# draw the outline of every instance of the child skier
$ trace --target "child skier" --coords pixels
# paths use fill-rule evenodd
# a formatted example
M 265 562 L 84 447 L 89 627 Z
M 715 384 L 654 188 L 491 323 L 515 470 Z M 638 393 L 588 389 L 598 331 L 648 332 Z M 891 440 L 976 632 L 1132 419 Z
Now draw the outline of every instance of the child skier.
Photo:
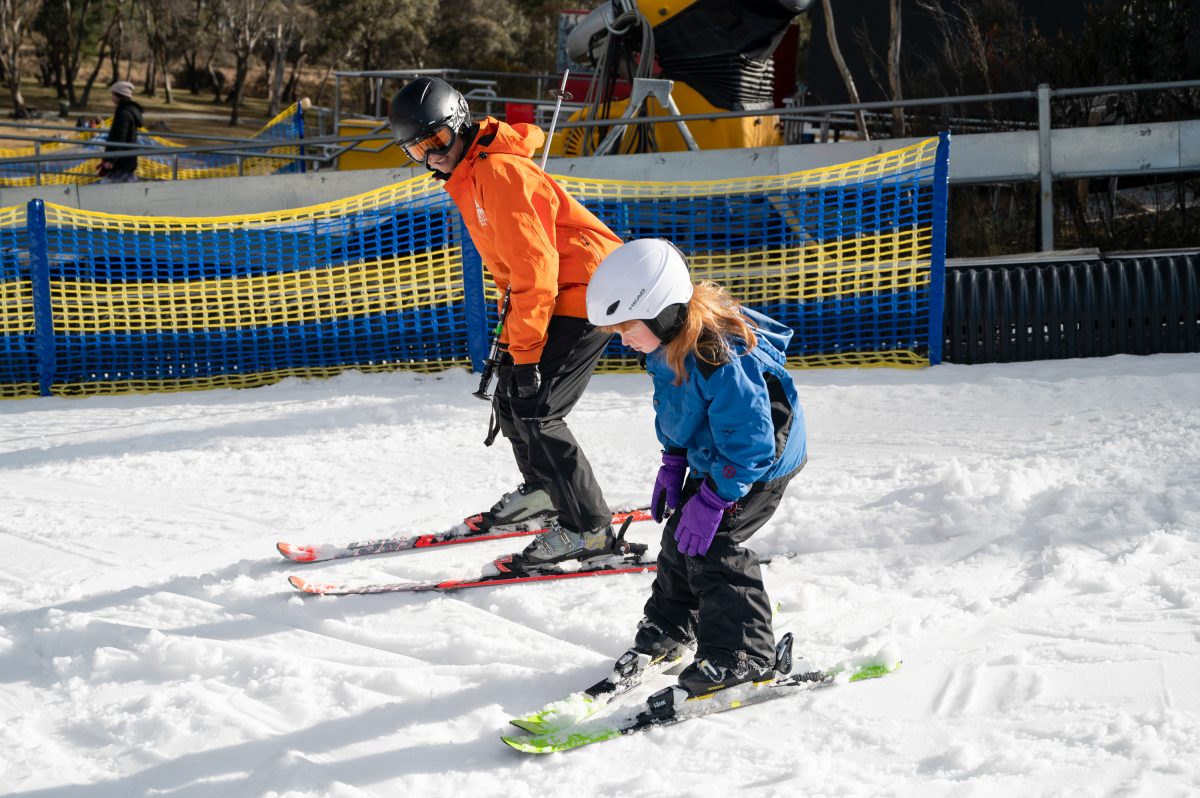
M 655 581 L 632 647 L 654 661 L 680 659 L 695 641 L 695 660 L 678 676 L 679 686 L 695 697 L 741 683 L 772 677 L 775 652 L 771 604 L 762 583 L 757 555 L 741 545 L 768 521 L 780 502 L 786 485 L 807 461 L 804 416 L 782 354 L 792 334 L 784 325 L 739 305 L 718 285 L 706 282 L 692 285 L 684 255 L 668 241 L 649 239 L 626 243 L 609 254 L 599 265 L 586 291 L 589 322 L 620 334 L 624 344 L 644 355 L 646 370 L 653 379 L 656 434 L 664 449 L 652 493 L 651 508 L 657 521 L 670 516 L 664 530 Z

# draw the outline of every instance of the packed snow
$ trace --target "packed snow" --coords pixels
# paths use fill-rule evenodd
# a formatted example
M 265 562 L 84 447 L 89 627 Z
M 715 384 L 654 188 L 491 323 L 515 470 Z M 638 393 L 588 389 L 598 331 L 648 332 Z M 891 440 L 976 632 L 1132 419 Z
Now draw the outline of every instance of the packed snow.
M 125 796 L 709 796 L 729 793 L 771 796 L 1183 796 L 1200 791 L 1200 359 L 1194 354 L 900 370 L 794 371 L 807 414 L 810 458 L 770 525 L 750 541 L 759 554 L 797 553 L 765 568 L 778 632 L 792 631 L 800 653 L 822 666 L 862 657 L 899 657 L 903 666 L 883 679 L 819 690 L 573 751 L 542 756 L 518 753 L 499 742 L 509 719 L 594 682 L 629 644 L 653 577 L 643 574 L 437 594 L 301 597 L 285 581 L 293 572 L 332 581 L 423 580 L 474 575 L 482 563 L 523 544 L 524 538 L 305 567 L 277 557 L 275 542 L 333 542 L 442 529 L 514 488 L 518 477 L 506 445 L 482 446 L 489 408 L 473 397 L 474 375 L 358 374 L 246 390 L 0 402 L 0 795 L 77 798 Z M 601 375 L 569 418 L 613 504 L 646 502 L 658 461 L 645 375 Z M 641 522 L 629 537 L 654 544 L 659 528 Z

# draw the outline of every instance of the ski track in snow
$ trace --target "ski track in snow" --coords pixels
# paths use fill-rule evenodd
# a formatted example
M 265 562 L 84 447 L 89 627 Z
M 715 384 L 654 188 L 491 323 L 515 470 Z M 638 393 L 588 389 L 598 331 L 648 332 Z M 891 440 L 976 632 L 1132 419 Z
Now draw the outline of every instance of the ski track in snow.
M 751 795 L 1074 796 L 1186 796 L 1200 790 L 1200 356 L 1162 355 L 918 370 L 794 371 L 808 420 L 810 461 L 752 547 L 763 554 L 796 553 L 764 567 L 779 632 L 793 631 L 798 652 L 820 666 L 894 652 L 904 665 L 886 679 L 804 694 L 560 755 L 530 758 L 500 744 L 508 719 L 599 679 L 631 640 L 652 577 L 637 575 L 441 594 L 302 598 L 285 583 L 290 573 L 335 580 L 421 580 L 472 575 L 487 559 L 525 545 L 525 538 L 311 566 L 287 563 L 274 554 L 275 541 L 330 542 L 439 530 L 488 505 L 518 481 L 506 443 L 482 447 L 488 407 L 472 397 L 473 375 L 359 374 L 248 390 L 0 402 L 0 539 L 8 553 L 0 574 L 0 794 L 19 798 L 139 796 L 391 796 L 416 794 L 706 796 L 737 789 Z M 570 420 L 613 504 L 645 502 L 658 461 L 648 381 L 642 374 L 596 377 Z M 656 547 L 658 526 L 640 522 L 628 535 Z M 631 707 L 659 683 L 617 702 Z

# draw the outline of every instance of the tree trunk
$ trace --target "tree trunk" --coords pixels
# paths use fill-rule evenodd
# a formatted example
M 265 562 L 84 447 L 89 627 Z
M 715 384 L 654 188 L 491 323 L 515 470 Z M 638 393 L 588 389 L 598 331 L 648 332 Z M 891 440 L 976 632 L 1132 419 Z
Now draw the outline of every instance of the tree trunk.
M 327 67 L 317 88 L 316 95 L 313 99 L 313 104 L 319 106 L 323 105 L 325 92 L 331 82 L 330 80 L 334 71 L 340 68 L 341 64 L 341 60 L 339 59 L 334 61 Z
M 183 58 L 188 82 L 187 88 L 192 95 L 199 95 L 199 85 L 198 54 L 194 51 L 183 54 Z
M 304 59 L 301 55 L 292 65 L 286 85 L 283 91 L 283 97 L 287 99 L 289 103 L 297 101 L 297 89 L 300 76 L 300 70 L 301 64 Z
M 230 93 L 230 102 L 232 106 L 230 121 L 228 126 L 237 126 L 239 118 L 239 108 L 241 103 L 243 87 L 248 73 L 249 64 L 247 59 L 239 59 L 235 69 L 235 81 Z
M 171 77 L 168 65 L 164 57 L 161 67 L 162 69 L 164 90 L 165 100 L 165 104 L 169 105 L 173 103 L 173 94 L 171 81 Z
M 108 55 L 106 52 L 108 45 L 107 39 L 102 39 L 99 44 L 99 50 L 95 64 L 92 70 L 87 77 L 83 90 L 74 107 L 78 109 L 86 107 L 94 84 L 97 79 L 100 72 Z
M 827 38 L 832 55 L 845 84 L 852 104 L 856 104 L 860 102 L 858 93 L 852 76 L 841 52 L 838 43 L 830 0 L 822 0 L 827 32 Z M 864 140 L 870 140 L 870 136 L 866 126 L 865 114 L 859 109 L 855 114 L 859 135 Z
M 125 22 L 123 18 L 118 18 L 115 27 L 116 32 L 112 42 L 113 49 L 111 59 L 111 75 L 110 84 L 121 80 L 121 60 L 126 57 L 125 48 L 126 41 L 125 36 Z
M 152 54 L 147 62 L 146 69 L 146 75 L 144 89 L 144 94 L 149 97 L 155 96 L 157 88 L 157 60 Z
M 19 73 L 17 73 L 18 81 L 9 80 L 8 84 L 13 106 L 13 116 L 17 119 L 25 119 L 29 116 L 23 95 L 20 89 L 19 78 Z
M 269 92 L 270 100 L 270 114 L 272 118 L 279 113 L 284 84 L 284 77 L 286 66 L 287 49 L 290 42 L 290 30 L 287 42 L 284 39 L 282 22 L 277 27 L 276 44 L 272 67 L 270 88 Z
M 901 10 L 902 0 L 890 0 L 891 31 L 888 54 L 888 79 L 893 102 L 903 100 L 900 71 L 901 35 Z M 902 138 L 906 131 L 904 109 L 900 107 L 893 107 L 892 112 L 892 137 L 897 138 Z

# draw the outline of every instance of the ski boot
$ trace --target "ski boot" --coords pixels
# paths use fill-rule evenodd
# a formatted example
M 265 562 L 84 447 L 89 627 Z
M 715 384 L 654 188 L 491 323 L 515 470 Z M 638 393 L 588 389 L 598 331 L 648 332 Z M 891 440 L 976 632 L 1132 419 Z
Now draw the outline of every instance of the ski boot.
M 617 659 L 608 680 L 615 686 L 643 679 L 646 671 L 669 672 L 683 664 L 694 652 L 694 640 L 679 641 L 647 617 L 638 622 L 634 645 Z
M 532 529 L 546 527 L 557 514 L 546 491 L 539 488 L 532 488 L 523 483 L 513 491 L 505 493 L 489 510 L 467 519 L 465 522 L 474 529 L 480 530 L 498 526 L 508 526 L 520 524 Z
M 793 636 L 790 632 L 785 634 L 776 646 L 774 666 L 764 666 L 754 663 L 743 656 L 738 656 L 739 667 L 730 668 L 712 663 L 706 659 L 697 660 L 680 673 L 678 683 L 655 692 L 647 700 L 647 709 L 637 716 L 638 723 L 670 723 L 689 699 L 706 698 L 723 689 L 748 682 L 766 683 L 790 673 L 797 663 L 803 668 L 811 666 L 803 657 L 795 663 L 792 653 Z M 827 675 L 818 671 L 801 671 L 800 681 L 820 681 Z
M 789 674 L 793 668 L 792 635 L 788 632 L 777 644 L 773 663 L 769 664 L 753 660 L 746 656 L 745 652 L 740 651 L 732 663 L 717 663 L 705 658 L 696 660 L 679 674 L 678 685 L 689 697 L 704 697 L 724 689 L 749 682 L 769 682 L 777 676 Z
M 639 558 L 648 548 L 643 544 L 628 543 L 624 539 L 625 532 L 632 521 L 632 516 L 623 523 L 619 533 L 614 535 L 611 523 L 587 532 L 580 533 L 565 527 L 556 520 L 552 520 L 547 531 L 536 537 L 522 552 L 503 557 L 484 567 L 483 576 L 492 576 L 536 572 L 550 573 L 561 572 L 556 564 L 574 560 L 581 561 L 583 567 L 590 569 L 627 563 L 629 557 Z

